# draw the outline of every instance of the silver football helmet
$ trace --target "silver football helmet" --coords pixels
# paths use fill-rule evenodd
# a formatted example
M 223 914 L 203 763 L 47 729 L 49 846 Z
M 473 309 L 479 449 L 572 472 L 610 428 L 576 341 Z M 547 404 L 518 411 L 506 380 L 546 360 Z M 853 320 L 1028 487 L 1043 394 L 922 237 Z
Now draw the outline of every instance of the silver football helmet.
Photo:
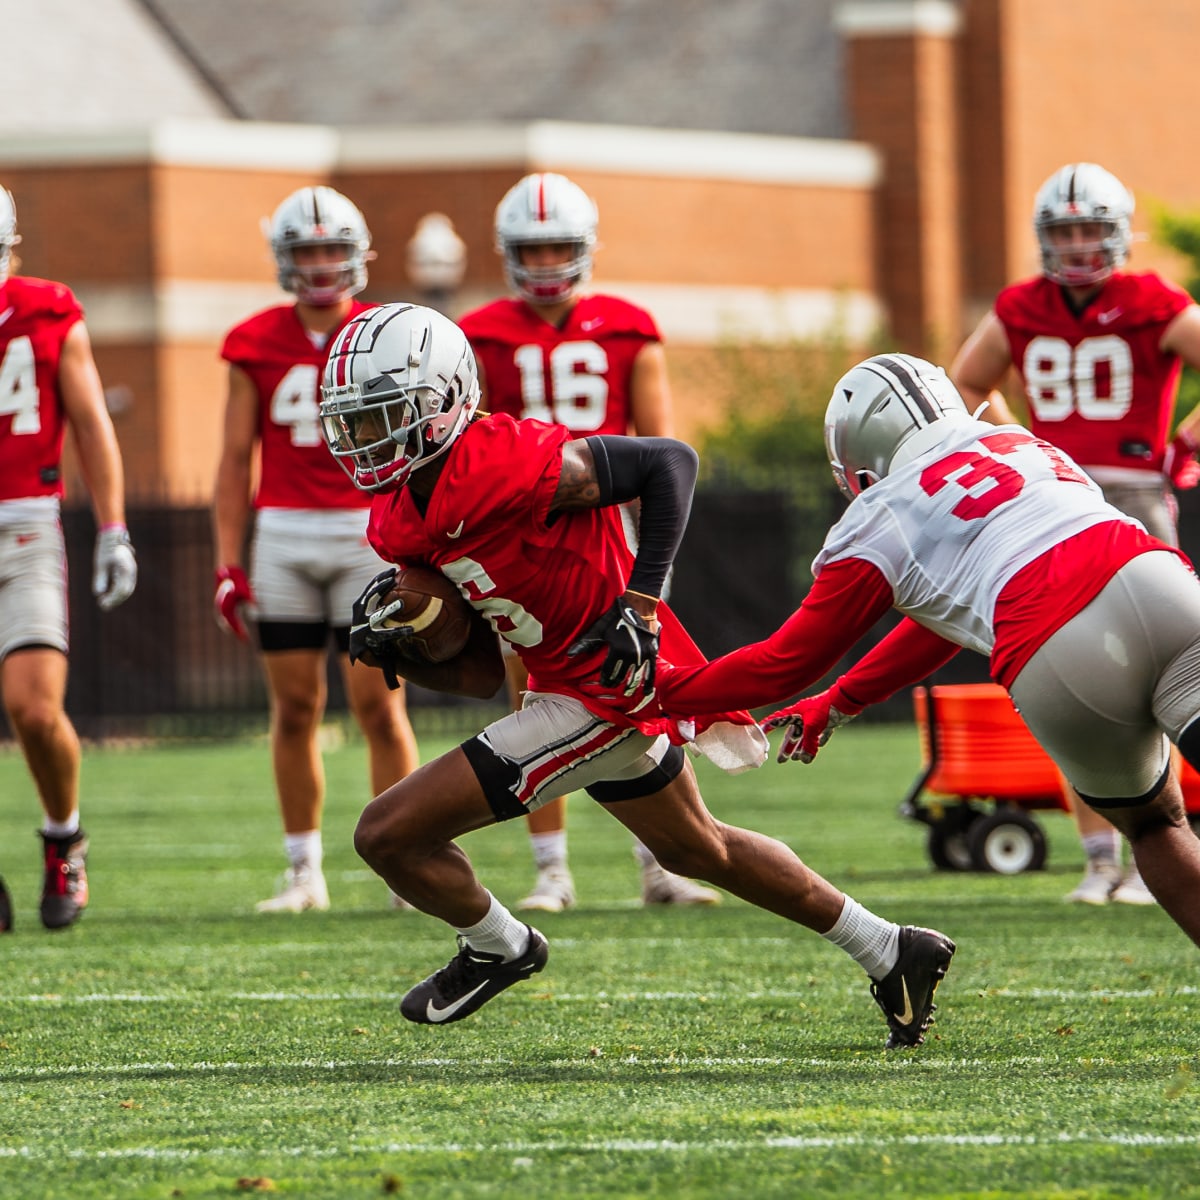
M 6 281 L 10 274 L 12 255 L 12 247 L 22 240 L 17 232 L 15 204 L 12 195 L 6 188 L 0 187 L 0 283 Z
M 276 262 L 278 282 L 283 289 L 294 294 L 303 302 L 319 306 L 332 305 L 359 293 L 366 286 L 371 240 L 363 215 L 347 197 L 327 186 L 301 188 L 286 198 L 264 226 Z M 297 246 L 329 244 L 345 247 L 342 262 L 310 266 L 297 266 L 293 251 Z
M 553 304 L 566 299 L 590 280 L 598 219 L 597 207 L 580 187 L 562 175 L 551 173 L 537 173 L 526 176 L 510 189 L 499 203 L 495 215 L 495 249 L 502 255 L 506 279 L 512 289 L 530 303 Z M 527 267 L 521 262 L 520 249 L 523 245 L 568 244 L 574 248 L 568 263 L 549 267 Z
M 914 450 L 916 440 L 924 451 L 926 439 L 915 436 L 945 420 L 970 420 L 965 403 L 943 369 L 915 356 L 897 353 L 877 355 L 857 364 L 836 383 L 826 413 L 824 427 L 825 444 L 836 484 L 849 500 L 884 477 Z
M 406 483 L 411 472 L 438 458 L 450 448 L 478 407 L 480 396 L 476 363 L 465 335 L 454 322 L 432 309 L 401 302 L 366 309 L 341 329 L 330 348 L 322 381 L 320 413 L 325 438 L 334 456 L 359 489 L 372 493 L 392 490 Z
M 1086 287 L 1103 282 L 1128 259 L 1131 239 L 1130 220 L 1134 210 L 1134 197 L 1115 176 L 1094 163 L 1073 163 L 1060 168 L 1042 185 L 1035 200 L 1033 224 L 1041 253 L 1043 272 L 1050 279 L 1066 286 Z M 1104 228 L 1098 241 L 1067 247 L 1056 244 L 1049 233 L 1052 229 L 1081 222 L 1098 223 Z

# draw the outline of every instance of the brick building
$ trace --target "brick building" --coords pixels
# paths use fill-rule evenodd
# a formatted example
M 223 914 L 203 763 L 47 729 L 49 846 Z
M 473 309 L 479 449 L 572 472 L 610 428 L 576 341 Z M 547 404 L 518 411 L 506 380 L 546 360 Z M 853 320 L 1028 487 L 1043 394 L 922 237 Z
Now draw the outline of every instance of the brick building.
M 354 29 L 358 6 L 285 5 L 295 18 L 281 34 L 274 3 L 95 0 L 81 33 L 92 40 L 118 32 L 129 77 L 90 44 L 72 60 L 67 22 L 57 24 L 65 53 L 19 60 L 4 88 L 20 88 L 20 70 L 74 73 L 46 91 L 63 109 L 9 107 L 0 127 L 0 180 L 17 195 L 24 271 L 69 281 L 83 299 L 136 493 L 182 503 L 205 500 L 217 454 L 223 374 L 215 351 L 225 328 L 278 296 L 259 221 L 295 186 L 325 181 L 351 195 L 365 212 L 378 250 L 367 299 L 412 298 L 403 249 L 421 214 L 445 211 L 468 243 L 468 275 L 453 305 L 461 309 L 504 290 L 489 231 L 495 200 L 529 169 L 562 169 L 596 197 L 602 217 L 595 283 L 645 303 L 659 317 L 668 341 L 683 433 L 716 419 L 700 368 L 721 337 L 771 342 L 836 330 L 860 343 L 882 327 L 893 345 L 946 358 L 1000 285 L 1036 266 L 1028 215 L 1036 185 L 1060 162 L 1094 158 L 1128 181 L 1140 199 L 1135 227 L 1144 232 L 1155 203 L 1184 209 L 1200 194 L 1200 170 L 1186 151 L 1185 108 L 1156 101 L 1184 91 L 1200 46 L 1200 14 L 1193 0 L 1144 0 L 1133 22 L 1118 0 L 856 0 L 799 5 L 773 0 L 738 6 L 744 62 L 725 45 L 686 44 L 692 76 L 643 94 L 639 76 L 611 78 L 602 102 L 579 85 L 580 66 L 544 104 L 571 119 L 527 120 L 521 81 L 472 95 L 467 71 L 457 73 L 453 98 L 401 92 L 412 71 L 374 72 L 370 53 L 393 54 L 400 21 L 429 19 L 426 4 L 406 5 L 395 29 Z M 580 26 L 612 75 L 633 69 L 633 21 L 669 21 L 671 6 L 623 2 L 602 43 L 588 4 L 573 26 L 545 18 L 545 35 L 565 62 Z M 497 7 L 447 0 L 478 19 L 455 34 L 455 59 L 484 61 L 471 36 L 498 44 Z M 0 1 L 18 23 L 81 14 L 76 0 Z M 807 71 L 808 83 L 753 71 L 778 42 Z M 723 91 L 716 63 L 733 58 L 740 74 L 725 83 L 742 107 L 706 108 L 700 96 Z M 1171 272 L 1177 267 L 1149 242 L 1137 246 L 1135 261 Z M 733 128 L 662 128 L 690 110 Z M 343 49 L 357 32 L 354 54 L 324 53 L 333 20 Z M 313 123 L 302 102 L 334 109 L 337 124 Z M 106 114 L 85 99 L 88 88 L 116 100 Z M 614 123 L 578 120 L 589 103 Z M 680 109 L 677 90 L 687 85 L 696 103 Z M 614 107 L 623 95 L 641 106 L 636 113 Z M 324 87 L 284 87 L 299 76 Z M 462 111 L 503 119 L 464 121 Z

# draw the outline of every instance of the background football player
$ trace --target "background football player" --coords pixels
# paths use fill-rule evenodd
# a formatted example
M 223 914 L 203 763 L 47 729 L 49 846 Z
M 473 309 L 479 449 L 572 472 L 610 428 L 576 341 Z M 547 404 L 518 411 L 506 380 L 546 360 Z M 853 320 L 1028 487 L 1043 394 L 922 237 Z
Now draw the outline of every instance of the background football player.
M 484 406 L 488 411 L 559 424 L 577 436 L 612 433 L 664 437 L 674 434 L 666 360 L 656 322 L 647 311 L 612 295 L 588 293 L 598 220 L 595 203 L 578 185 L 560 174 L 536 173 L 523 178 L 504 195 L 495 212 L 495 245 L 514 296 L 496 301 L 459 318 L 476 354 Z M 528 824 L 537 874 L 533 890 L 516 905 L 521 910 L 561 911 L 576 902 L 575 886 L 568 863 L 565 797 L 559 796 L 529 815 Z M 719 893 L 663 870 L 644 846 L 635 842 L 634 852 L 642 868 L 642 897 L 645 904 L 710 904 L 719 902 Z M 518 656 L 506 656 L 508 690 L 513 707 L 518 707 L 528 678 Z M 625 509 L 629 536 L 636 537 L 636 509 Z
M 329 187 L 305 187 L 285 198 L 266 228 L 281 287 L 297 300 L 257 313 L 228 332 L 220 353 L 229 366 L 223 445 L 216 478 L 213 513 L 216 568 L 214 605 L 223 629 L 246 641 L 248 609 L 252 611 L 271 704 L 270 744 L 288 864 L 279 893 L 256 906 L 261 913 L 329 908 L 321 834 L 325 776 L 317 738 L 326 702 L 326 662 L 332 630 L 350 708 L 367 741 L 372 789 L 376 793 L 417 766 L 418 754 L 402 690 L 390 693 L 378 671 L 351 668 L 347 654 L 352 603 L 363 583 L 382 567 L 365 538 L 369 499 L 355 489 L 327 451 L 318 419 L 320 377 L 330 339 L 366 305 L 354 299 L 366 284 L 371 241 L 363 216 L 349 199 Z M 255 515 L 248 574 L 242 565 L 251 513 Z M 258 488 L 253 486 L 257 450 Z
M 65 552 L 59 508 L 64 489 L 61 465 L 65 432 L 69 426 L 98 524 L 92 589 L 102 610 L 113 608 L 127 600 L 136 587 L 137 565 L 125 523 L 123 463 L 80 306 L 71 291 L 61 283 L 16 275 L 13 248 L 19 241 L 14 200 L 6 189 L 0 188 L 0 384 L 4 397 L 0 412 L 0 687 L 7 716 L 27 762 L 43 808 L 44 875 L 39 918 L 48 929 L 71 925 L 89 901 L 86 857 L 89 842 L 79 823 L 80 744 L 64 708 L 69 650 Z M 0 882 L 0 933 L 12 928 L 11 900 Z
M 1106 499 L 1170 545 L 1178 545 L 1173 486 L 1194 486 L 1197 480 L 1196 447 L 1200 432 L 1200 409 L 1187 415 L 1171 438 L 1171 428 L 1182 363 L 1200 368 L 1200 308 L 1181 290 L 1152 272 L 1133 273 L 1120 270 L 1129 255 L 1134 199 L 1120 181 L 1096 163 L 1074 163 L 1060 168 L 1043 184 L 1035 199 L 1033 225 L 1041 253 L 1042 275 L 1005 287 L 957 356 L 949 372 L 972 412 L 989 399 L 983 418 L 998 424 L 1014 419 L 998 389 L 1013 367 L 1023 387 L 1030 430 L 1063 449 L 1101 485 Z M 1083 880 L 1065 899 L 1085 903 L 1155 903 L 1133 864 L 1123 877 L 1120 839 L 1110 823 L 1078 800 L 1067 786 L 1088 863 Z

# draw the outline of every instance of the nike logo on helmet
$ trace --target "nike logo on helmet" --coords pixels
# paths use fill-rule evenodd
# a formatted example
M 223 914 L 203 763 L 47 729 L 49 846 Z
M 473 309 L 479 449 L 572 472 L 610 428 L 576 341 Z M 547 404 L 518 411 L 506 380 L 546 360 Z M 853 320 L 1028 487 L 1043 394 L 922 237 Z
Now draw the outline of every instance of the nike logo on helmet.
M 438 1008 L 432 998 L 427 1002 L 426 1015 L 430 1023 L 441 1023 L 450 1019 L 480 991 L 488 984 L 486 980 L 476 987 L 444 1008 Z
M 914 1018 L 914 1012 L 912 1007 L 906 980 L 902 978 L 902 985 L 904 1004 L 903 1012 L 898 1014 L 893 1014 L 896 1020 L 901 1024 L 906 1025 L 911 1024 Z

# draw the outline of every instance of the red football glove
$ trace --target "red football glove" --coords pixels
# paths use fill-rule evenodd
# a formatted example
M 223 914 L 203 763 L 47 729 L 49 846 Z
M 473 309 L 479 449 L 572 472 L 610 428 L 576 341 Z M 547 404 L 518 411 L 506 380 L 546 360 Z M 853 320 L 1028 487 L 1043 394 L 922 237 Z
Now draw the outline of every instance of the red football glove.
M 254 604 L 255 598 L 244 570 L 238 565 L 226 565 L 217 569 L 215 576 L 214 606 L 217 623 L 222 629 L 233 634 L 243 641 L 248 641 L 248 634 L 241 611 L 244 606 Z
M 771 731 L 787 725 L 788 730 L 781 744 L 777 760 L 781 763 L 798 760 L 803 763 L 812 763 L 820 747 L 825 745 L 834 729 L 850 721 L 861 712 L 863 707 L 847 698 L 836 684 L 818 695 L 805 698 L 768 716 L 761 724 L 764 730 Z
M 1193 488 L 1200 484 L 1200 465 L 1196 458 L 1197 445 L 1189 435 L 1177 435 L 1169 445 L 1164 458 L 1164 470 L 1173 488 L 1177 490 L 1184 490 Z

